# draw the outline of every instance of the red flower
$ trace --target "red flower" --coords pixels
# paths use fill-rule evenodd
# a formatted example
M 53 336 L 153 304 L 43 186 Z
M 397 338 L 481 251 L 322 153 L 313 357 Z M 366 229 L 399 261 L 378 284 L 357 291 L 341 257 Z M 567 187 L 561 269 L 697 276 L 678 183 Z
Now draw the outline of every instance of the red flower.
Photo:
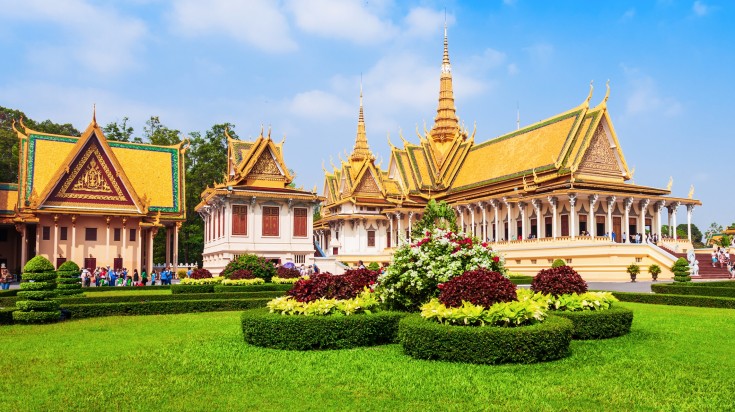
M 481 246 L 487 248 L 488 244 L 487 242 L 484 242 L 480 245 L 483 245 Z
M 441 290 L 442 289 L 444 288 L 444 284 L 442 283 L 440 284 L 439 285 L 438 283 L 437 288 Z
M 497 263 L 500 260 L 498 256 L 494 256 L 493 259 L 493 261 Z

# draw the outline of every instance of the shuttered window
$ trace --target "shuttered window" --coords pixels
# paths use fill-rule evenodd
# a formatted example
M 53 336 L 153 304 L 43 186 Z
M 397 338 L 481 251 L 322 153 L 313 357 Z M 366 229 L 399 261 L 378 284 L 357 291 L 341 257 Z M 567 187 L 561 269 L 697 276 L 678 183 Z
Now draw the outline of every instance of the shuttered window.
M 294 208 L 294 237 L 307 237 L 307 208 Z
M 368 230 L 367 233 L 367 246 L 370 247 L 374 247 L 375 245 L 375 234 L 376 234 L 375 230 Z
M 279 236 L 279 207 L 273 207 L 263 206 L 263 223 L 262 236 Z
M 238 206 L 232 205 L 232 235 L 247 235 L 247 216 L 248 210 L 247 206 Z

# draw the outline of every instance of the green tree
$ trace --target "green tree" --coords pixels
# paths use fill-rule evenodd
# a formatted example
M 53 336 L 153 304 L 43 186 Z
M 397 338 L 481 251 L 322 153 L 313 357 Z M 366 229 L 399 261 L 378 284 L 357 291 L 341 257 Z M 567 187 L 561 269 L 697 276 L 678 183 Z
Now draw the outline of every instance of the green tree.
M 714 235 L 719 234 L 723 232 L 723 226 L 715 222 L 713 222 L 705 232 L 704 235 L 708 245 L 709 243 L 710 245 L 710 240 Z
M 422 238 L 427 230 L 431 230 L 436 227 L 445 228 L 449 228 L 451 231 L 458 232 L 458 226 L 456 222 L 456 215 L 453 209 L 444 201 L 438 203 L 433 199 L 431 199 L 425 208 L 422 218 L 413 226 L 412 235 L 413 238 Z
M 162 124 L 158 116 L 151 116 L 144 127 L 144 138 L 143 140 L 155 145 L 166 146 L 175 145 L 181 142 L 182 139 L 180 131 L 175 129 L 170 129 Z
M 112 122 L 103 127 L 103 131 L 107 140 L 116 141 L 128 142 L 143 143 L 143 140 L 139 137 L 133 137 L 134 130 L 133 127 L 128 124 L 129 118 L 124 116 L 120 123 L 116 122 Z
M 702 241 L 703 235 L 699 228 L 694 224 L 692 224 L 691 227 L 692 238 L 692 242 L 695 248 L 704 247 L 704 243 Z M 688 235 L 688 231 L 687 224 L 679 224 L 677 227 L 677 236 L 681 238 L 686 238 Z

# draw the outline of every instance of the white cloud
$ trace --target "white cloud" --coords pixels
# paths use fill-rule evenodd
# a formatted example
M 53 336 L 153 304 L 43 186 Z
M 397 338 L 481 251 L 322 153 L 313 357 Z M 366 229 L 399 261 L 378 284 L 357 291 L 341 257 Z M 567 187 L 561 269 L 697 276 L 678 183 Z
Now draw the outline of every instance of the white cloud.
M 711 10 L 711 7 L 710 7 L 703 2 L 698 0 L 693 3 L 692 10 L 694 14 L 700 17 L 707 15 Z
M 55 28 L 61 29 L 62 35 L 49 45 L 35 48 L 28 52 L 28 57 L 35 63 L 48 65 L 52 62 L 49 69 L 55 72 L 72 67 L 76 71 L 91 71 L 104 75 L 116 74 L 137 66 L 139 60 L 136 56 L 147 34 L 147 26 L 139 19 L 122 15 L 113 8 L 92 5 L 83 0 L 71 0 L 62 2 L 37 0 L 10 0 L 3 3 L 3 12 L 0 19 L 6 18 L 13 22 L 24 21 L 50 23 Z M 32 31 L 34 26 L 30 25 L 26 28 Z
M 623 65 L 622 67 L 630 88 L 632 89 L 626 102 L 626 114 L 631 115 L 640 115 L 648 113 L 658 113 L 669 117 L 676 116 L 682 112 L 683 108 L 681 103 L 674 98 L 661 95 L 654 79 L 650 76 L 640 72 L 638 69 L 628 67 Z
M 631 8 L 627 10 L 626 10 L 624 14 L 621 17 L 621 21 L 626 21 L 630 20 L 634 18 L 636 14 L 636 12 L 635 8 Z
M 509 75 L 513 76 L 517 74 L 518 74 L 519 70 L 516 64 L 515 63 L 511 63 L 507 65 L 507 71 Z
M 297 45 L 290 35 L 287 19 L 279 9 L 277 3 L 267 0 L 249 0 L 245 2 L 235 2 L 227 0 L 212 0 L 208 1 L 192 0 L 179 0 L 173 2 L 172 19 L 172 25 L 173 29 L 185 35 L 194 36 L 222 33 L 240 42 L 254 46 L 267 52 L 285 52 L 295 50 Z
M 530 57 L 535 63 L 545 65 L 549 63 L 553 57 L 554 51 L 554 46 L 548 43 L 542 42 L 530 46 L 523 49 L 525 51 L 529 54 Z
M 377 10 L 370 9 L 366 6 L 367 2 L 356 0 L 314 0 L 310 1 L 292 0 L 287 3 L 287 8 L 293 15 L 297 26 L 306 32 L 329 38 L 345 39 L 358 44 L 375 44 L 389 40 L 397 34 L 398 30 L 390 21 L 381 19 L 376 12 Z
M 444 11 L 431 9 L 424 7 L 416 7 L 411 9 L 404 19 L 405 28 L 403 34 L 408 37 L 424 37 L 435 36 L 438 31 L 442 28 L 445 22 L 445 15 Z M 452 15 L 446 15 L 446 23 L 450 26 L 454 24 L 456 18 Z
M 503 0 L 503 3 L 508 6 L 514 6 L 517 1 L 518 0 Z
M 299 93 L 288 103 L 288 107 L 291 113 L 301 117 L 316 120 L 326 120 L 337 117 L 345 117 L 353 114 L 350 105 L 332 93 L 319 90 L 310 91 Z
M 467 65 L 461 65 L 464 67 L 470 68 L 473 70 L 483 71 L 496 68 L 502 65 L 505 61 L 506 57 L 506 53 L 490 48 L 486 48 L 482 54 L 472 56 L 469 60 Z

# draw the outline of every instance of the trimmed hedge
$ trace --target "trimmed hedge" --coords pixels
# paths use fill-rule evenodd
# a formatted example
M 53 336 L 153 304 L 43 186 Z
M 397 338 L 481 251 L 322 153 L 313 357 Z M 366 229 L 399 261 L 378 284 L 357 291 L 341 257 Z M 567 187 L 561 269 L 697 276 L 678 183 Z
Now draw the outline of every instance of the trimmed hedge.
M 12 314 L 18 309 L 14 308 L 7 308 L 5 309 L 0 309 L 0 325 L 9 325 L 13 324 L 13 316 Z
M 735 288 L 735 281 L 731 280 L 726 280 L 724 281 L 717 281 L 697 282 L 693 282 L 686 285 L 686 286 L 705 287 L 720 287 Z
M 18 323 L 38 324 L 47 323 L 58 322 L 60 319 L 60 311 L 31 311 L 27 312 L 18 310 L 12 312 L 13 322 Z
M 531 284 L 533 280 L 534 276 L 512 276 L 509 278 L 512 283 L 516 285 L 527 284 Z
M 115 291 L 128 290 L 153 290 L 170 289 L 170 285 L 156 285 L 152 286 L 122 286 L 114 287 L 116 286 L 87 287 L 83 288 L 84 293 L 95 292 Z
M 735 298 L 735 288 L 731 287 L 715 286 L 717 287 L 698 286 L 688 283 L 678 283 L 676 284 L 652 284 L 651 288 L 653 292 L 662 294 L 685 295 L 707 296 L 728 297 Z
M 573 332 L 573 323 L 567 319 L 551 315 L 542 323 L 526 326 L 511 328 L 486 326 L 480 327 L 444 325 L 423 319 L 419 314 L 412 314 L 404 318 L 399 325 L 398 340 L 402 345 L 406 354 L 418 359 L 437 360 L 483 364 L 520 363 L 530 363 L 560 359 L 568 355 Z
M 18 299 L 39 300 L 49 299 L 54 297 L 58 294 L 53 290 L 27 290 L 25 291 L 20 291 L 16 294 Z
M 9 289 L 7 290 L 0 290 L 0 297 L 9 297 L 16 296 L 19 291 L 18 289 Z
M 210 293 L 214 293 L 214 285 L 189 285 L 171 284 L 171 294 L 193 294 Z
M 606 310 L 578 311 L 557 311 L 551 312 L 555 315 L 569 319 L 574 325 L 573 338 L 579 340 L 604 339 L 621 336 L 629 333 L 633 319 L 633 311 L 629 309 L 618 306 L 613 306 Z
M 612 292 L 614 296 L 621 301 L 652 304 L 658 304 L 676 306 L 684 306 L 703 307 L 718 308 L 735 309 L 735 298 L 707 296 L 678 295 L 643 293 L 623 292 Z
M 30 300 L 26 301 L 18 301 L 16 305 L 18 310 L 25 311 L 58 311 L 60 306 L 59 302 L 51 300 L 35 301 Z
M 55 280 L 57 278 L 57 274 L 51 270 L 50 272 L 32 273 L 23 273 L 22 278 L 23 282 L 29 281 L 40 282 L 46 282 L 51 280 Z
M 238 286 L 216 285 L 214 287 L 214 293 L 233 293 L 252 292 L 273 291 L 277 291 L 284 292 L 288 291 L 292 288 L 293 284 L 263 284 L 259 285 L 246 285 Z
M 55 288 L 56 284 L 51 282 L 43 281 L 35 281 L 33 282 L 24 282 L 20 284 L 20 289 L 23 291 L 31 291 L 52 290 Z
M 199 296 L 192 296 L 189 294 L 177 294 L 175 295 L 157 295 L 143 296 L 139 295 L 121 296 L 106 296 L 96 297 L 92 296 L 82 297 L 73 297 L 56 299 L 63 305 L 86 304 L 112 303 L 135 302 L 146 302 L 171 301 L 193 300 L 200 299 Z M 201 297 L 202 300 L 225 300 L 229 299 L 236 300 L 263 298 L 272 299 L 283 295 L 283 292 L 271 291 L 264 292 L 238 293 L 228 293 L 210 294 Z
M 344 316 L 315 316 L 283 315 L 275 313 L 270 313 L 267 308 L 244 311 L 241 317 L 241 325 L 245 342 L 252 345 L 270 348 L 292 350 L 310 350 L 341 349 L 390 343 L 394 342 L 397 334 L 399 320 L 404 317 L 405 313 L 385 311 Z
M 161 301 L 141 302 L 106 303 L 92 304 L 62 305 L 62 308 L 70 311 L 72 319 L 89 318 L 93 317 L 114 316 L 154 315 L 220 311 L 232 311 L 263 307 L 271 299 L 209 299 L 204 300 Z

